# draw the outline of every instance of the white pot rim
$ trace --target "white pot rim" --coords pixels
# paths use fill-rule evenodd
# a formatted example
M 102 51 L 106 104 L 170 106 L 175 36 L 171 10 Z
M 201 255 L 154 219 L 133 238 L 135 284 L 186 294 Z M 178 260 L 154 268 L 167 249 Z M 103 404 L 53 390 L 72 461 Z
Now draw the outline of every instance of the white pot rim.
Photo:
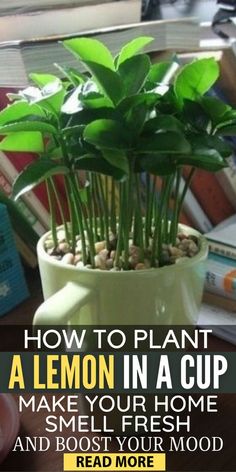
M 78 273 L 83 272 L 90 273 L 88 272 L 96 273 L 97 276 L 102 277 L 121 277 L 125 275 L 128 276 L 137 276 L 146 275 L 150 275 L 154 272 L 158 271 L 159 274 L 168 271 L 181 271 L 193 266 L 198 263 L 206 259 L 208 252 L 208 242 L 204 235 L 203 235 L 196 230 L 184 224 L 180 224 L 179 227 L 187 233 L 192 235 L 198 237 L 200 242 L 200 249 L 198 253 L 194 256 L 185 260 L 181 263 L 154 268 L 148 269 L 135 270 L 121 271 L 114 271 L 95 269 L 82 268 L 78 268 L 75 266 L 63 263 L 52 258 L 46 251 L 44 246 L 45 242 L 51 234 L 51 231 L 46 232 L 39 240 L 37 246 L 37 251 L 38 259 L 43 261 L 53 266 L 59 270 L 60 268 L 64 270 L 72 271 L 76 271 Z M 63 224 L 57 228 L 63 228 Z

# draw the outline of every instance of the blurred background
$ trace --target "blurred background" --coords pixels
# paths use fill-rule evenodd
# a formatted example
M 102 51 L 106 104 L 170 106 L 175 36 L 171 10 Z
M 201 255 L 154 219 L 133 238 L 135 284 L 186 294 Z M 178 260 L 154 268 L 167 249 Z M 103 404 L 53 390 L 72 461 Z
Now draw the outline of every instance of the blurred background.
M 198 17 L 202 21 L 211 21 L 214 15 L 217 11 L 219 9 L 219 5 L 216 0 L 143 0 L 143 19 L 167 19 L 178 18 L 184 16 L 191 16 Z

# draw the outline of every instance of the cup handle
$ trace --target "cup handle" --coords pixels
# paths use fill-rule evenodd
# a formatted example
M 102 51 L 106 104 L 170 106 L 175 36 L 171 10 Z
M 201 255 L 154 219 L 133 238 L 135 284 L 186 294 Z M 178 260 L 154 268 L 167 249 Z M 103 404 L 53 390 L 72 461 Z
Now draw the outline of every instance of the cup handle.
M 35 313 L 33 321 L 33 325 L 67 325 L 72 316 L 86 304 L 94 298 L 94 294 L 92 289 L 79 285 L 74 282 L 68 282 L 65 286 L 42 303 L 39 307 Z

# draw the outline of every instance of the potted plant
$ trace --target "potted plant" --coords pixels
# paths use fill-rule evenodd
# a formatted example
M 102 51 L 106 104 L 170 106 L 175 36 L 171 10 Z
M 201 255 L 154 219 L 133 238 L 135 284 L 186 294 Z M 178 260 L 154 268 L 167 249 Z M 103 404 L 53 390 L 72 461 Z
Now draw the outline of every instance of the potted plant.
M 151 64 L 149 56 L 139 52 L 153 38 L 139 37 L 124 46 L 114 59 L 103 43 L 91 38 L 68 39 L 63 45 L 78 58 L 83 67 L 82 72 L 71 68 L 59 67 L 65 79 L 50 74 L 31 74 L 30 78 L 36 84 L 10 97 L 14 102 L 0 113 L 0 149 L 10 151 L 30 151 L 38 154 L 38 158 L 19 175 L 14 184 L 15 199 L 41 182 L 46 182 L 51 214 L 51 232 L 43 237 L 37 246 L 45 301 L 38 311 L 35 320 L 44 324 L 73 322 L 128 323 L 176 323 L 194 322 L 201 299 L 204 276 L 203 262 L 207 255 L 206 241 L 196 231 L 179 227 L 179 215 L 187 190 L 196 168 L 201 168 L 214 172 L 227 165 L 226 160 L 232 152 L 230 145 L 221 138 L 236 131 L 236 111 L 216 98 L 206 94 L 217 80 L 220 68 L 214 59 L 202 59 L 181 67 L 175 60 Z M 70 218 L 66 221 L 64 205 L 60 200 L 54 178 L 58 174 L 62 175 Z M 180 187 L 182 168 L 189 165 L 189 176 L 182 191 Z M 56 228 L 55 206 L 59 207 L 63 225 Z M 169 200 L 174 193 L 175 205 L 171 217 L 169 211 Z M 156 177 L 163 181 L 157 197 Z

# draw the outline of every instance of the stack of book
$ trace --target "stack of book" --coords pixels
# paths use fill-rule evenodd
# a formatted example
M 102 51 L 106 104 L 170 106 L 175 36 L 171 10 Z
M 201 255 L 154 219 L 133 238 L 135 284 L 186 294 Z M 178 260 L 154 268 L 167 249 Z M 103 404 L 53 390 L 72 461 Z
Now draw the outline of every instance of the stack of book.
M 29 73 L 40 72 L 61 74 L 55 67 L 55 63 L 61 65 L 71 67 L 78 67 L 78 61 L 65 49 L 61 43 L 64 40 L 73 37 L 86 36 L 90 36 L 103 42 L 111 51 L 115 56 L 122 46 L 133 39 L 139 36 L 150 36 L 154 39 L 145 49 L 146 52 L 150 52 L 176 50 L 190 51 L 199 47 L 200 35 L 200 28 L 196 21 L 190 18 L 186 19 L 167 21 L 163 20 L 157 21 L 144 22 L 140 23 L 134 16 L 131 21 L 130 14 L 123 17 L 126 21 L 118 26 L 110 26 L 103 28 L 97 28 L 95 22 L 92 29 L 85 31 L 81 28 L 78 28 L 77 33 L 66 34 L 62 34 L 59 28 L 57 28 L 57 34 L 48 35 L 44 33 L 39 36 L 33 35 L 28 39 L 11 40 L 0 43 L 0 87 L 23 87 L 29 85 Z M 136 0 L 125 0 L 114 3 L 124 12 L 122 5 L 124 3 L 129 4 L 128 8 L 132 11 L 132 2 Z M 1 16 L 0 18 L 0 29 L 1 27 Z
M 1 2 L 0 9 L 0 41 L 23 40 L 34 38 L 50 36 L 61 34 L 75 34 L 93 28 L 100 28 L 140 21 L 141 13 L 141 0 L 104 0 L 76 0 L 67 2 L 62 0 L 54 1 L 43 0 L 38 3 L 28 0 L 23 6 L 21 2 L 8 2 L 7 6 L 5 2 Z
M 217 305 L 223 308 L 226 308 L 232 311 L 236 311 L 236 229 L 236 215 L 228 218 L 215 227 L 214 229 L 206 234 L 209 242 L 209 254 L 207 262 L 207 270 L 205 284 L 205 293 L 204 298 L 206 302 Z
M 21 264 L 15 245 L 12 228 L 10 222 L 7 209 L 4 205 L 0 204 L 0 316 L 4 315 L 8 311 L 28 297 L 28 292 Z

